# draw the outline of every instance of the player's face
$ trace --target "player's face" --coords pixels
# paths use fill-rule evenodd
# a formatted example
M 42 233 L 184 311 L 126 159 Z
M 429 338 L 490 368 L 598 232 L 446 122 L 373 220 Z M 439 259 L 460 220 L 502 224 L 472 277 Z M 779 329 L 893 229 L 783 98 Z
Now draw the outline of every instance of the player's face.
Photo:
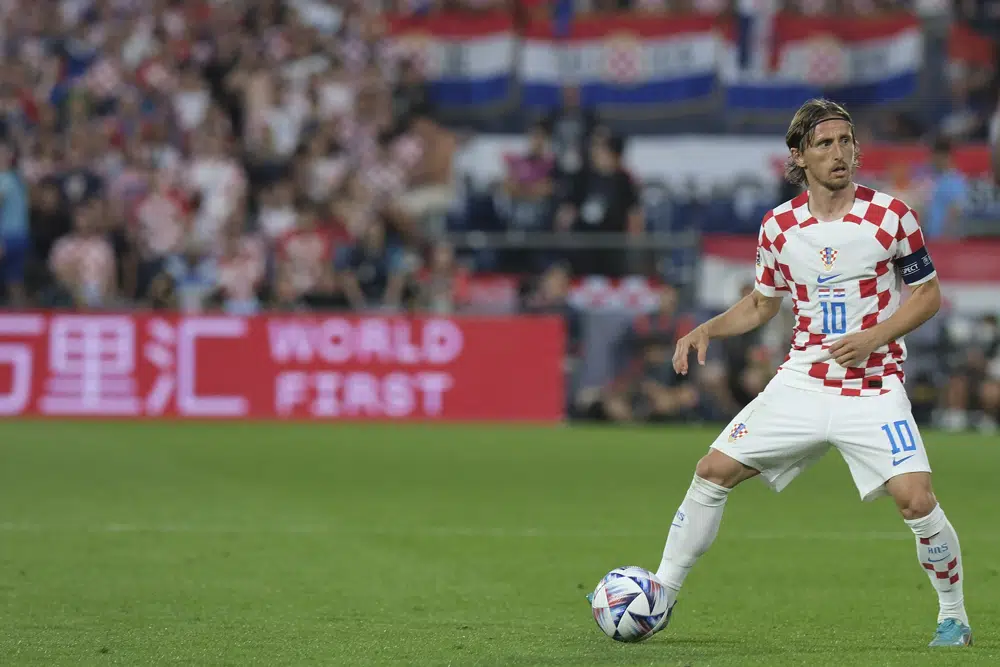
M 819 123 L 815 128 L 812 142 L 797 159 L 800 165 L 805 168 L 811 184 L 817 184 L 834 191 L 846 188 L 852 180 L 855 155 L 853 132 L 850 124 L 846 121 L 837 119 Z

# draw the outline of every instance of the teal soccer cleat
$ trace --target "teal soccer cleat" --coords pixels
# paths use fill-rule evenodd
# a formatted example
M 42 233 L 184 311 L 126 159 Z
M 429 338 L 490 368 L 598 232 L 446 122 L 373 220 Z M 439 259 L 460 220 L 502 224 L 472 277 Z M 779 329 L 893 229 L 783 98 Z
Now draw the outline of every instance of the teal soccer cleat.
M 957 619 L 946 619 L 939 623 L 933 640 L 929 644 L 930 647 L 949 647 L 970 646 L 973 644 L 972 629 Z

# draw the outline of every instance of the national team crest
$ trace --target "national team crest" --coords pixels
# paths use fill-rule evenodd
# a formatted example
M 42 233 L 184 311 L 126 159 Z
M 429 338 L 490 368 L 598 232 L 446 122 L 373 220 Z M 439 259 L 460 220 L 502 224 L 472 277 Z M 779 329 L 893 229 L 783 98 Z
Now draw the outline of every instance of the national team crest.
M 831 271 L 838 254 L 838 251 L 830 247 L 825 247 L 820 252 L 820 256 L 826 271 Z
M 732 442 L 743 437 L 748 434 L 748 429 L 744 423 L 738 423 L 734 425 L 729 434 L 729 441 Z

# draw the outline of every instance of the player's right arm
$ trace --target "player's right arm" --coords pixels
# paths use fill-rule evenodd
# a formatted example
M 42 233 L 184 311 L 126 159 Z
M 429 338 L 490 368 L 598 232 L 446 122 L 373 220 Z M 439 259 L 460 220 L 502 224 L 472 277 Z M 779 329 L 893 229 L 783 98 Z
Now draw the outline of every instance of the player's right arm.
M 782 296 L 766 296 L 756 289 L 723 313 L 698 326 L 687 335 L 678 340 L 673 358 L 673 365 L 676 372 L 685 376 L 688 371 L 688 359 L 691 349 L 697 350 L 698 365 L 704 365 L 709 341 L 715 338 L 724 338 L 739 335 L 755 329 L 769 321 L 780 311 Z
M 769 321 L 779 312 L 784 293 L 788 288 L 783 276 L 777 266 L 772 239 L 773 229 L 773 216 L 769 212 L 761 226 L 757 248 L 755 289 L 726 311 L 697 327 L 687 335 L 678 340 L 673 358 L 673 365 L 676 372 L 685 376 L 688 371 L 688 358 L 692 349 L 696 350 L 699 365 L 704 365 L 709 341 L 714 338 L 723 338 L 739 335 L 755 329 Z

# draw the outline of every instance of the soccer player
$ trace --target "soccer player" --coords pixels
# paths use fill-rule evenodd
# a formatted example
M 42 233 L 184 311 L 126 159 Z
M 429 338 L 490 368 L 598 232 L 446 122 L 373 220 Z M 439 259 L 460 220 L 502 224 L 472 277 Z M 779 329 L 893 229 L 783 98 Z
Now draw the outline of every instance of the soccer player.
M 734 418 L 697 465 L 693 482 L 673 520 L 657 574 L 670 590 L 671 610 L 688 572 L 715 540 L 730 491 L 742 482 L 758 475 L 778 492 L 833 446 L 844 456 L 863 501 L 890 494 L 916 538 L 917 556 L 939 598 L 938 625 L 930 646 L 971 646 L 972 633 L 964 605 L 962 559 L 958 537 L 931 489 L 931 468 L 903 386 L 904 336 L 937 313 L 941 298 L 937 277 L 914 212 L 901 200 L 853 182 L 860 152 L 851 118 L 845 108 L 826 100 L 810 100 L 796 112 L 785 136 L 790 153 L 785 177 L 808 190 L 769 212 L 762 222 L 757 250 L 755 290 L 722 314 L 701 325 L 677 342 L 673 362 L 676 372 L 687 374 L 691 350 L 703 365 L 710 340 L 738 335 L 762 325 L 777 314 L 784 294 L 791 295 L 796 320 L 790 353 L 764 391 Z M 901 281 L 912 289 L 909 298 L 901 301 Z

